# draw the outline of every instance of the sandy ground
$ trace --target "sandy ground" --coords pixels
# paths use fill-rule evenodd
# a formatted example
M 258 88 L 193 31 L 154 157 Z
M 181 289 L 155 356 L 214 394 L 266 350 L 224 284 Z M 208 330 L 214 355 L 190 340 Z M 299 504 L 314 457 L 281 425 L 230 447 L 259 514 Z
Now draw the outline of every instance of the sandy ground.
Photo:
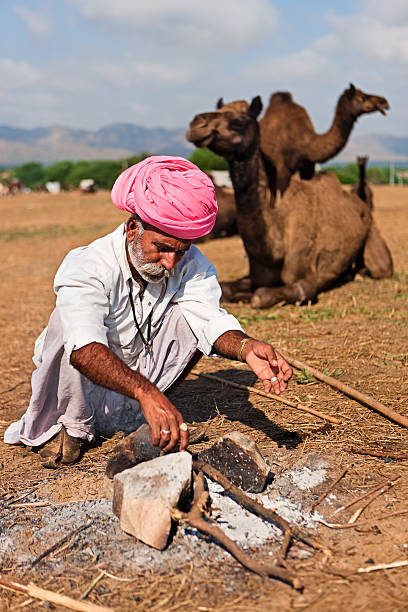
M 301 594 L 286 585 L 250 574 L 213 544 L 181 531 L 161 558 L 119 530 L 103 497 L 102 482 L 106 460 L 117 439 L 99 441 L 85 456 L 80 464 L 55 473 L 40 467 L 36 454 L 0 443 L 0 571 L 78 599 L 103 569 L 116 577 L 102 576 L 85 600 L 121 610 L 337 610 L 340 606 L 352 610 L 406 610 L 408 593 L 408 567 L 355 574 L 357 568 L 370 568 L 377 564 L 408 560 L 407 462 L 366 457 L 355 453 L 355 449 L 381 450 L 408 454 L 408 431 L 316 380 L 295 373 L 285 396 L 340 419 L 341 425 L 333 425 L 265 398 L 191 375 L 171 397 L 187 420 L 208 423 L 208 440 L 198 448 L 209 446 L 220 434 L 236 429 L 252 436 L 280 479 L 307 461 L 324 460 L 328 466 L 324 481 L 303 490 L 300 500 L 304 516 L 310 504 L 345 467 L 348 471 L 331 494 L 318 507 L 319 516 L 329 522 L 346 523 L 360 503 L 332 517 L 333 510 L 364 493 L 377 484 L 401 476 L 396 484 L 367 507 L 355 528 L 333 529 L 317 523 L 312 533 L 334 552 L 329 559 L 294 543 L 288 555 L 288 566 L 297 572 L 306 585 Z M 364 392 L 407 416 L 408 312 L 408 189 L 403 187 L 375 187 L 375 218 L 394 256 L 395 276 L 385 281 L 357 280 L 321 294 L 317 303 L 306 307 L 286 306 L 256 312 L 245 304 L 226 305 L 250 334 L 263 339 Z M 72 193 L 59 196 L 34 194 L 0 198 L 1 334 L 0 432 L 23 413 L 29 399 L 33 342 L 46 324 L 54 303 L 51 279 L 66 252 L 114 229 L 125 217 L 110 204 L 108 193 L 84 196 Z M 216 264 L 220 280 L 232 280 L 246 273 L 247 261 L 239 236 L 202 244 L 200 248 Z M 198 368 L 245 385 L 258 384 L 244 366 L 226 360 L 201 359 Z M 91 516 L 96 525 L 73 537 L 53 555 L 31 568 L 31 560 Z M 2 590 L 0 594 L 4 610 L 14 610 L 28 600 L 25 595 Z M 268 544 L 251 546 L 251 553 L 259 557 L 276 553 L 276 538 Z M 43 603 L 29 602 L 28 610 L 44 610 Z M 296 487 L 285 487 L 279 493 L 290 497 Z M 20 504 L 47 503 L 47 506 L 15 506 L 21 496 Z M 131 564 L 135 548 L 139 553 L 139 565 Z M 384 515 L 407 511 L 387 519 Z

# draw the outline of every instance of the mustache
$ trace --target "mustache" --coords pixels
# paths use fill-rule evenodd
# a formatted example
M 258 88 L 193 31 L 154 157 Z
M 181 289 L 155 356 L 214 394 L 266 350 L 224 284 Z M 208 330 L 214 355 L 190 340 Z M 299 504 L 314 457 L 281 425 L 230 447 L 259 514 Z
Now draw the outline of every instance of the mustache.
M 169 278 L 175 275 L 175 270 L 167 270 L 163 265 L 145 261 L 145 257 L 139 240 L 136 238 L 129 243 L 129 253 L 132 263 L 139 274 L 148 282 L 158 282 L 164 278 Z
M 139 265 L 137 269 L 139 273 L 143 272 L 152 276 L 156 276 L 161 278 L 163 277 L 168 278 L 174 275 L 174 270 L 168 270 L 164 267 L 160 265 L 152 263 L 147 263 Z

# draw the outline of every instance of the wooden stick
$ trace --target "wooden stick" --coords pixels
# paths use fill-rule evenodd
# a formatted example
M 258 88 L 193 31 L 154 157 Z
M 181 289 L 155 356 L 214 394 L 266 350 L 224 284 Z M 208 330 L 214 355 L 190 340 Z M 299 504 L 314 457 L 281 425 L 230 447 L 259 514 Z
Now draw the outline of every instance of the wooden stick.
M 279 352 L 290 365 L 301 370 L 306 370 L 316 378 L 326 383 L 352 398 L 369 407 L 372 408 L 396 423 L 408 428 L 408 419 L 392 409 L 387 407 L 368 395 L 362 393 L 330 376 L 324 374 L 315 368 L 298 360 L 291 356 L 279 350 Z
M 191 526 L 208 535 L 210 535 L 219 542 L 246 568 L 262 576 L 267 576 L 279 579 L 299 590 L 303 588 L 301 582 L 293 572 L 266 561 L 262 563 L 257 561 L 247 554 L 216 525 L 209 522 L 203 518 L 202 513 L 208 506 L 210 499 L 209 494 L 205 487 L 205 481 L 202 473 L 195 474 L 195 487 L 193 505 L 188 513 L 184 513 L 177 509 L 173 510 L 172 516 L 175 520 L 188 522 Z
M 76 600 L 64 595 L 40 588 L 33 583 L 25 584 L 14 578 L 7 577 L 0 574 L 0 586 L 19 592 L 25 593 L 34 598 L 53 603 L 57 605 L 81 612 L 114 612 L 113 608 L 110 608 Z
M 386 485 L 387 485 L 391 482 L 395 482 L 402 476 L 398 476 L 392 481 L 388 480 L 377 485 L 364 494 L 348 503 L 343 506 L 340 507 L 333 512 L 333 516 L 357 503 L 362 500 L 374 493 Z
M 408 460 L 408 454 L 404 454 L 381 451 L 366 450 L 366 449 L 351 448 L 347 452 L 364 455 L 388 459 L 404 460 Z
M 327 490 L 323 493 L 313 502 L 309 508 L 309 513 L 313 512 L 313 511 L 327 496 L 333 489 L 338 482 L 342 479 L 347 472 L 347 468 L 345 468 L 341 473 L 332 483 Z
M 65 536 L 59 540 L 34 559 L 31 564 L 31 568 L 38 563 L 45 558 L 45 557 L 59 549 L 62 545 L 66 543 L 72 536 L 76 535 L 89 527 L 93 524 L 92 520 L 86 523 L 71 531 Z
M 208 464 L 201 461 L 194 461 L 193 464 L 194 469 L 202 471 L 207 476 L 221 485 L 227 493 L 234 497 L 240 504 L 251 512 L 262 518 L 270 521 L 276 525 L 286 534 L 291 533 L 293 537 L 316 549 L 322 550 L 326 554 L 331 554 L 331 551 L 309 536 L 300 528 L 292 525 L 280 516 L 274 511 L 265 507 L 261 504 L 247 495 L 240 489 L 231 483 L 227 477 L 218 470 Z
M 317 411 L 312 408 L 308 408 L 300 404 L 296 404 L 296 403 L 271 393 L 267 393 L 250 386 L 242 385 L 225 379 L 212 374 L 209 374 L 193 369 L 189 373 L 197 376 L 201 376 L 227 385 L 239 389 L 258 394 L 269 399 L 272 399 L 303 412 L 306 412 L 324 420 L 337 424 L 342 423 L 339 419 L 322 413 Z

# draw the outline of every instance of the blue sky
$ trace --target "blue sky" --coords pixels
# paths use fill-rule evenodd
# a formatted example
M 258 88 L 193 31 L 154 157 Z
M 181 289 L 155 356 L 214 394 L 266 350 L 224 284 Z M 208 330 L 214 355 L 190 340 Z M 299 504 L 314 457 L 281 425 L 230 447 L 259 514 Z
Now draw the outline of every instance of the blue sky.
M 377 113 L 360 119 L 355 129 L 359 134 L 380 133 L 408 136 L 408 106 L 406 101 L 408 77 L 408 0 L 325 0 L 250 0 L 208 0 L 201 2 L 186 0 L 19 0 L 3 0 L 1 7 L 0 70 L 0 123 L 21 127 L 56 125 L 93 129 L 113 123 L 128 122 L 148 126 L 185 127 L 196 113 L 213 109 L 217 99 L 222 96 L 225 101 L 248 99 L 260 93 L 265 105 L 273 91 L 290 90 L 296 101 L 306 107 L 318 131 L 325 131 L 329 126 L 338 97 L 350 81 L 365 91 L 387 97 L 392 108 L 386 118 Z

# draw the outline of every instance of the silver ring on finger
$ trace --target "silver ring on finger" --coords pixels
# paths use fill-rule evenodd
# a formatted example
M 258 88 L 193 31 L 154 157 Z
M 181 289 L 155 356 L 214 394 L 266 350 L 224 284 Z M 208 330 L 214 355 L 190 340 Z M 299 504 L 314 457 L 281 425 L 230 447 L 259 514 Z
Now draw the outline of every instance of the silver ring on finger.
M 275 376 L 271 378 L 271 383 L 273 383 L 277 381 L 279 379 Z
M 170 435 L 171 431 L 170 433 L 170 430 L 168 430 L 162 429 L 161 432 L 162 434 L 168 436 L 166 435 Z

